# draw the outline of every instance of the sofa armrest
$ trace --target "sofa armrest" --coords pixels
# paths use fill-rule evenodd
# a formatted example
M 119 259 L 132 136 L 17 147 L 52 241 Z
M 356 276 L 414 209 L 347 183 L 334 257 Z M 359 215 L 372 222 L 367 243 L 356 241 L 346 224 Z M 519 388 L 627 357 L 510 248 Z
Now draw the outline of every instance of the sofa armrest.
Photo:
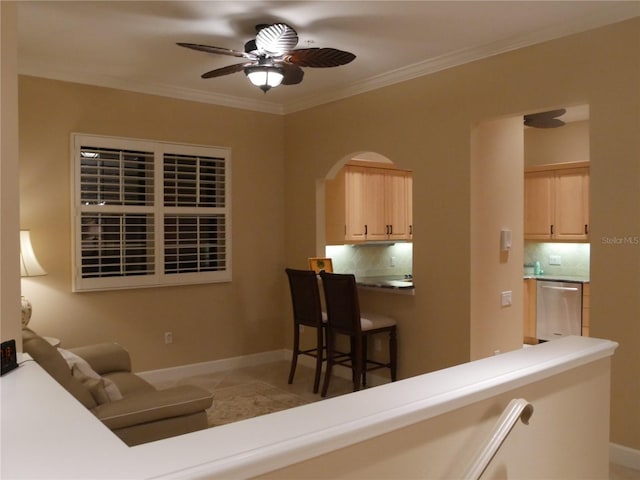
M 100 375 L 112 372 L 121 371 L 131 372 L 131 362 L 129 353 L 120 345 L 116 343 L 102 343 L 98 344 L 85 346 L 69 349 L 73 353 L 79 356 L 88 362 L 92 369 Z
M 164 419 L 188 415 L 206 410 L 212 405 L 213 394 L 206 390 L 193 386 L 180 386 L 167 389 L 142 393 L 128 396 L 121 400 L 100 405 L 92 410 L 97 417 L 109 428 L 113 430 Z

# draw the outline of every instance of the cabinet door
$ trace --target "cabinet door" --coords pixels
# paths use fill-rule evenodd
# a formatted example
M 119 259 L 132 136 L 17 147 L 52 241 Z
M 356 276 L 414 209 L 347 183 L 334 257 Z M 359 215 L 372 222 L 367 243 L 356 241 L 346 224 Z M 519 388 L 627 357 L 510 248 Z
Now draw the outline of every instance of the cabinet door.
M 387 231 L 387 224 L 385 215 L 386 203 L 385 197 L 386 193 L 385 171 L 378 169 L 368 169 L 365 178 L 364 211 L 366 230 L 366 240 L 385 240 L 388 238 Z
M 366 212 L 367 208 L 367 169 L 362 167 L 346 166 L 345 171 L 345 241 L 351 242 L 366 240 L 367 222 Z
M 409 228 L 409 239 L 413 239 L 413 192 L 412 185 L 413 185 L 411 172 L 407 172 L 405 179 L 406 184 L 407 188 L 407 209 L 407 220 Z
M 386 216 L 386 221 L 389 233 L 388 238 L 394 240 L 406 240 L 410 239 L 410 222 L 408 214 L 408 185 L 407 178 L 410 174 L 404 171 L 387 171 L 385 178 Z
M 588 210 L 589 186 L 588 170 L 584 167 L 557 172 L 555 179 L 555 211 L 554 238 L 561 240 L 588 240 L 588 222 L 589 214 Z
M 552 211 L 553 200 L 552 195 L 553 174 L 548 172 L 533 172 L 525 174 L 525 221 L 524 230 L 526 239 L 551 239 Z

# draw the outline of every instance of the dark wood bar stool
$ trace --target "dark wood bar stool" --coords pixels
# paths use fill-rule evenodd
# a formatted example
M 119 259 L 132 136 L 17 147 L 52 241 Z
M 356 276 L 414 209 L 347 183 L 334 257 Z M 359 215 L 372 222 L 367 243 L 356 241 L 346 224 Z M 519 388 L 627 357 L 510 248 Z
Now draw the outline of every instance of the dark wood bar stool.
M 292 300 L 294 327 L 293 350 L 288 384 L 293 382 L 299 355 L 306 355 L 316 358 L 315 375 L 313 392 L 318 393 L 322 366 L 325 355 L 325 347 L 324 343 L 326 320 L 326 314 L 322 313 L 317 273 L 310 270 L 298 270 L 286 268 L 286 272 L 288 277 Z M 300 350 L 300 329 L 301 325 L 316 328 L 316 347 Z
M 328 319 L 326 340 L 327 360 L 325 378 L 321 395 L 326 397 L 333 365 L 340 365 L 348 366 L 352 369 L 353 383 L 353 391 L 359 390 L 361 385 L 366 388 L 366 372 L 382 368 L 389 368 L 392 382 L 396 380 L 397 372 L 397 354 L 396 321 L 392 318 L 376 315 L 361 316 L 355 275 L 320 272 L 322 280 Z M 386 332 L 389 336 L 389 363 L 384 363 L 369 359 L 367 353 L 367 341 L 370 336 Z M 337 351 L 335 345 L 336 335 L 344 335 L 349 337 L 351 351 L 347 354 Z

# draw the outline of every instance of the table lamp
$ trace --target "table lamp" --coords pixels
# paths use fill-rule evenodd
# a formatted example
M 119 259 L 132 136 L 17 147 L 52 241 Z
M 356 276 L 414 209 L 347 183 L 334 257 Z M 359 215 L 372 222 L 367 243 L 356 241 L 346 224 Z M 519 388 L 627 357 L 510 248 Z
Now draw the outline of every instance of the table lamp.
M 31 242 L 29 230 L 20 230 L 20 263 L 21 277 L 29 277 L 46 275 L 47 273 L 39 263 L 35 255 Z M 23 327 L 29 323 L 32 312 L 32 307 L 30 302 L 25 296 L 21 296 L 22 308 L 22 323 Z

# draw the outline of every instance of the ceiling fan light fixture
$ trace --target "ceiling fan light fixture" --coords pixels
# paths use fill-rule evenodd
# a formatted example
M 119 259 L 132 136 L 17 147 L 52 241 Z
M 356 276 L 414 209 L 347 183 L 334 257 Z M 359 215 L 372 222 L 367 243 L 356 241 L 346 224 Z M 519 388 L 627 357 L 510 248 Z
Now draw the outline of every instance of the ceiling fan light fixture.
M 282 83 L 284 76 L 284 70 L 279 67 L 267 65 L 258 65 L 245 68 L 245 73 L 253 85 L 257 86 L 265 93 L 272 88 L 278 86 Z

